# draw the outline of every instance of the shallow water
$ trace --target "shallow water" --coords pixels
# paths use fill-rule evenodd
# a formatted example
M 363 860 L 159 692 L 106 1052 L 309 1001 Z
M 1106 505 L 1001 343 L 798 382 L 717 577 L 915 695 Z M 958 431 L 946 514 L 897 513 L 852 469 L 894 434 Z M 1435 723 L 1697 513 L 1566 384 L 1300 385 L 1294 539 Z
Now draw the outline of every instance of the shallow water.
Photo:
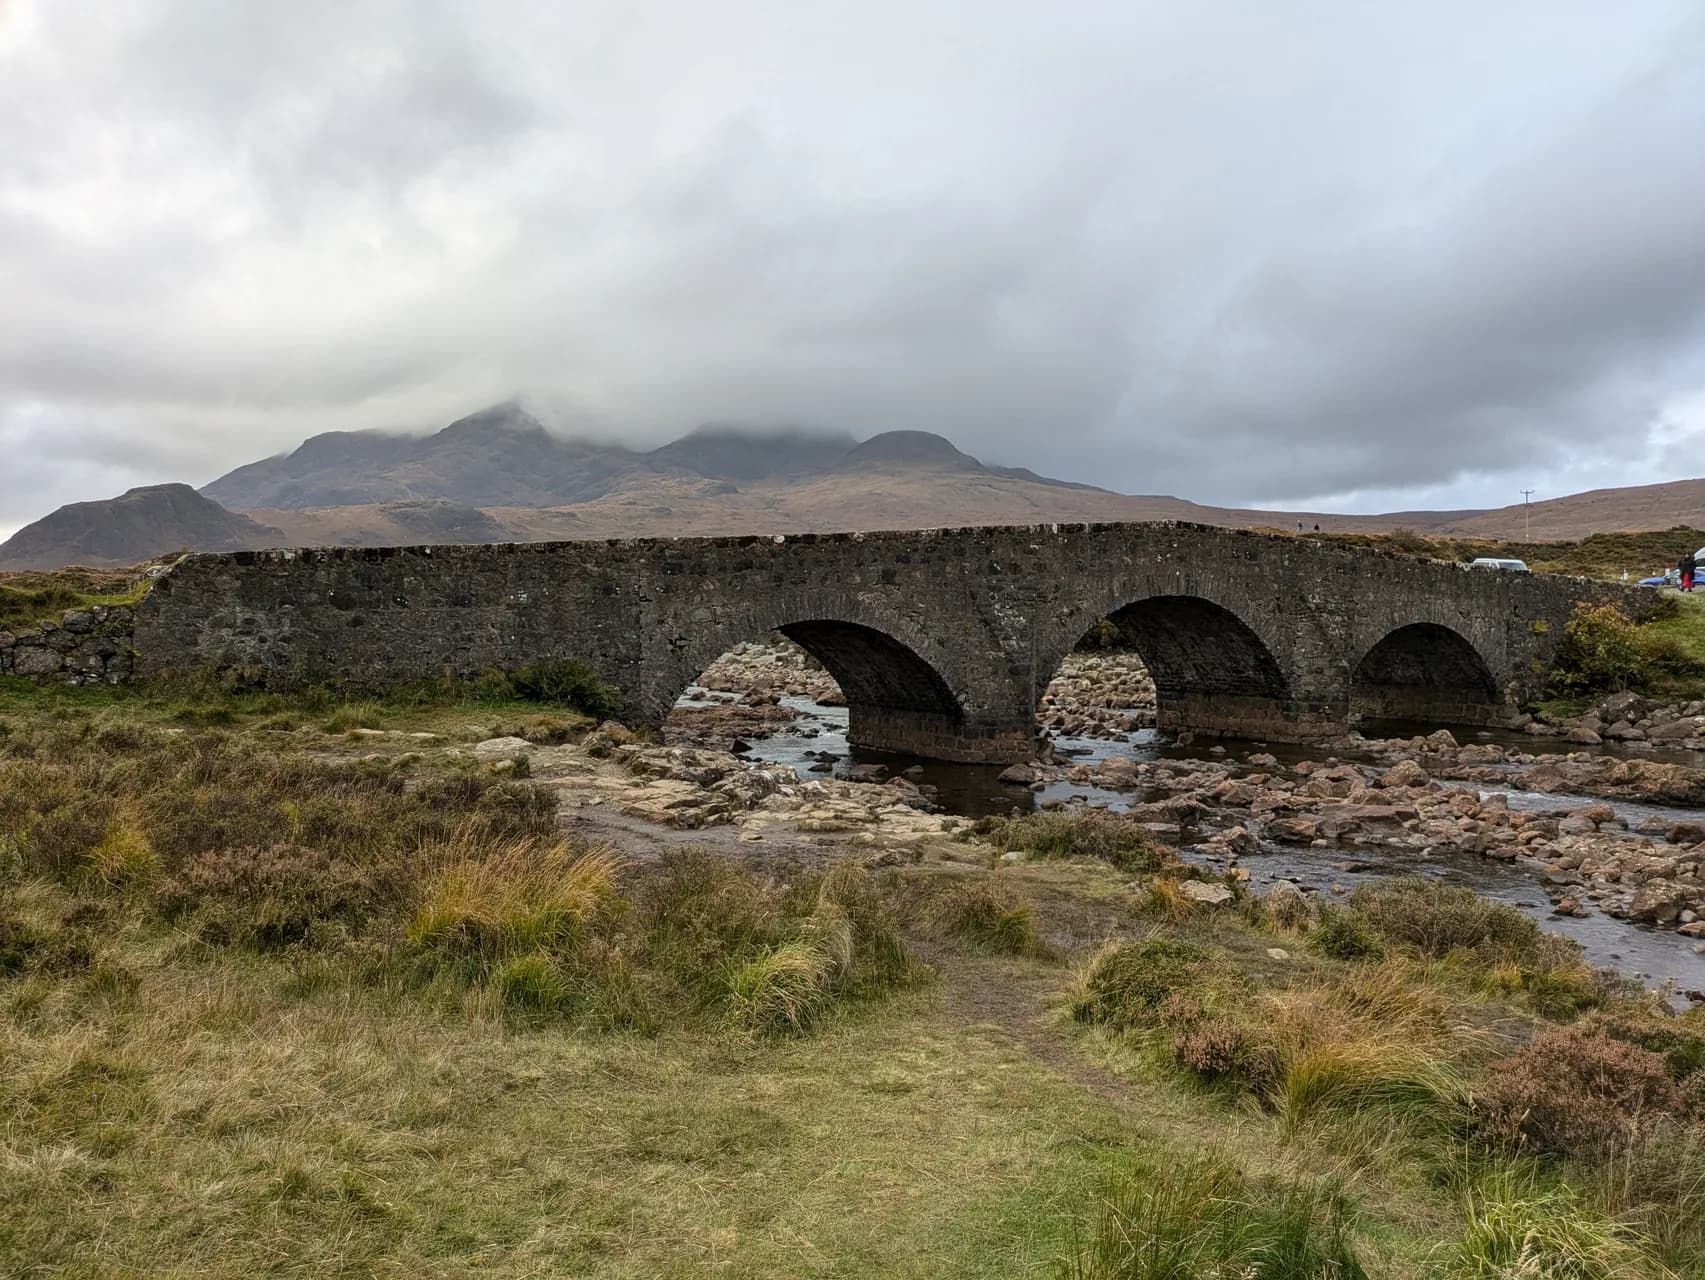
M 1691 939 L 1595 913 L 1585 918 L 1553 916 L 1547 895 L 1529 870 L 1472 854 L 1423 857 L 1419 852 L 1342 846 L 1320 851 L 1273 845 L 1240 860 L 1258 889 L 1286 879 L 1333 898 L 1335 886 L 1347 891 L 1383 876 L 1416 875 L 1470 888 L 1483 897 L 1515 906 L 1552 931 L 1578 941 L 1591 964 L 1614 968 L 1653 987 L 1671 984 L 1680 991 L 1705 991 L 1705 955 L 1694 955 Z M 782 699 L 800 718 L 753 744 L 748 758 L 789 765 L 804 777 L 843 776 L 852 763 L 880 763 L 920 784 L 936 787 L 938 803 L 950 814 L 973 817 L 1030 810 L 1043 800 L 1078 798 L 1119 812 L 1149 797 L 1066 782 L 1051 782 L 1040 793 L 996 781 L 1001 766 L 951 764 L 847 747 L 847 709 L 819 706 L 806 697 L 790 696 Z M 1246 768 L 1249 755 L 1266 752 L 1285 764 L 1325 758 L 1317 747 L 1247 742 L 1198 742 L 1184 747 L 1143 729 L 1126 741 L 1058 737 L 1054 748 L 1076 762 L 1092 764 L 1104 758 L 1215 760 Z M 1608 803 L 1631 828 L 1651 815 L 1679 816 L 1688 811 L 1625 801 L 1512 790 L 1505 792 L 1513 809 L 1565 809 L 1591 803 Z M 1486 735 L 1472 729 L 1453 729 L 1460 741 L 1490 741 L 1532 752 L 1584 750 L 1579 746 L 1520 734 Z M 1638 752 L 1643 758 L 1684 757 L 1682 763 L 1700 763 L 1700 752 Z M 1367 761 L 1373 757 L 1350 749 L 1334 749 L 1336 759 Z M 1189 860 L 1194 852 L 1187 830 L 1180 852 Z M 835 756 L 826 772 L 816 753 Z M 1401 726 L 1405 737 L 1420 731 L 1416 726 Z M 685 707 L 715 704 L 682 699 Z M 1610 747 L 1599 754 L 1631 754 Z

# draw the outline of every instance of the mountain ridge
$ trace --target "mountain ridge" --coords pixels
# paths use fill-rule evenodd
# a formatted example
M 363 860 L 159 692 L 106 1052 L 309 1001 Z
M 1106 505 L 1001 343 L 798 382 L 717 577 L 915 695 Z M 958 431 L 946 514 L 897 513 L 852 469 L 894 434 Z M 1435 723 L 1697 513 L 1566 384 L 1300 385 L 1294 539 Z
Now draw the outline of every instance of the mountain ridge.
M 235 468 L 196 491 L 183 484 L 144 486 L 109 500 L 68 504 L 0 542 L 0 569 L 126 565 L 181 548 L 224 550 L 277 545 L 375 545 L 716 534 L 792 533 L 1060 522 L 1179 520 L 1232 527 L 1283 528 L 1320 523 L 1332 532 L 1383 532 L 1405 527 L 1423 534 L 1512 539 L 1565 540 L 1602 532 L 1705 524 L 1705 478 L 1600 490 L 1508 508 L 1364 515 L 1213 507 L 1166 495 L 1129 495 L 1039 475 L 1025 468 L 987 465 L 938 434 L 904 428 L 863 439 L 790 425 L 706 424 L 649 452 L 555 435 L 516 401 L 470 413 L 429 435 L 336 431 L 309 437 L 294 450 Z

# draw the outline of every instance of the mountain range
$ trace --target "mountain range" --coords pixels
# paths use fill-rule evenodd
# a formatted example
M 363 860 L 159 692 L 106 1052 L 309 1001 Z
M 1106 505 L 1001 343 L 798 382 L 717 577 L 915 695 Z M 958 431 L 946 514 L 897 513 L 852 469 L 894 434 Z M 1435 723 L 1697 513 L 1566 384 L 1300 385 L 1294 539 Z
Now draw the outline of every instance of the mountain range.
M 285 545 L 371 545 L 847 530 L 1076 521 L 1181 520 L 1236 527 L 1290 527 L 1298 521 L 1340 532 L 1376 532 L 1405 527 L 1422 533 L 1494 538 L 1575 539 L 1594 532 L 1705 524 L 1705 479 L 1593 492 L 1495 510 L 1417 511 L 1362 515 L 1208 507 L 1170 496 L 1133 496 L 980 462 L 937 434 L 910 430 L 889 431 L 865 440 L 798 429 L 708 425 L 650 452 L 554 434 L 512 401 L 474 413 L 428 435 L 336 431 L 312 437 L 289 453 L 241 466 L 195 491 L 186 484 L 149 485 L 108 500 L 68 504 L 0 543 L 0 570 L 132 564 L 180 549 L 222 550 Z

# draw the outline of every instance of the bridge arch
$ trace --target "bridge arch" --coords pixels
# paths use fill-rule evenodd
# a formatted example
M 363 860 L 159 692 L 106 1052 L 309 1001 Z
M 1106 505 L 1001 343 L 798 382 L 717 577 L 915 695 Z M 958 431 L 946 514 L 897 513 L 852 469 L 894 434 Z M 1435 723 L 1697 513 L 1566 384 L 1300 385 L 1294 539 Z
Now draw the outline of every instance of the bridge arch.
M 1292 690 L 1274 646 L 1237 611 L 1204 595 L 1157 593 L 1118 603 L 1103 611 L 1087 610 L 1072 614 L 1061 626 L 1072 638 L 1042 658 L 1038 672 L 1044 684 L 1083 635 L 1104 619 L 1117 629 L 1121 645 L 1136 652 L 1147 666 L 1155 687 L 1157 726 L 1163 730 L 1189 729 L 1228 736 L 1260 736 L 1280 729 L 1292 713 Z
M 1452 626 L 1432 621 L 1416 621 L 1392 628 L 1369 647 L 1352 668 L 1350 686 L 1350 714 L 1352 721 L 1363 719 L 1413 720 L 1440 723 L 1484 723 L 1499 706 L 1499 684 L 1491 665 L 1473 642 Z
M 950 760 L 984 758 L 989 750 L 989 729 L 975 716 L 976 699 L 951 678 L 952 668 L 936 647 L 898 616 L 886 616 L 878 611 L 831 606 L 816 608 L 801 606 L 782 612 L 747 612 L 679 643 L 667 682 L 651 691 L 651 717 L 659 724 L 677 699 L 715 661 L 737 645 L 777 631 L 814 657 L 839 686 L 848 707 L 848 743 L 863 748 Z M 1028 751 L 1028 739 L 1017 755 Z

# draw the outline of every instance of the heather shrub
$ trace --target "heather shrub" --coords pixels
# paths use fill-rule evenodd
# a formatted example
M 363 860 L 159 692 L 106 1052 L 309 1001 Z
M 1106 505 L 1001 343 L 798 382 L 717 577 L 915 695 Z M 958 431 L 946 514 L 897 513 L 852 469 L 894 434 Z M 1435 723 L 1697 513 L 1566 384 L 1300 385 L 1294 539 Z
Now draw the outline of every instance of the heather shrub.
M 1473 1103 L 1482 1134 L 1493 1144 L 1525 1147 L 1545 1154 L 1598 1158 L 1629 1144 L 1648 1124 L 1682 1114 L 1685 1103 L 1660 1054 L 1610 1037 L 1600 1028 L 1546 1028 L 1518 1052 L 1492 1064 Z
M 360 867 L 320 850 L 287 844 L 220 850 L 195 855 L 157 889 L 155 905 L 166 920 L 190 919 L 203 942 L 262 951 L 316 945 L 361 928 L 393 907 L 401 891 L 395 878 L 372 867 Z
M 1197 1021 L 1178 1033 L 1171 1044 L 1174 1061 L 1208 1082 L 1232 1084 L 1258 1094 L 1268 1093 L 1280 1078 L 1280 1063 L 1276 1048 L 1248 1028 L 1231 1019 L 1216 1018 Z M 1176 1018 L 1179 1012 L 1162 1007 L 1162 1015 Z
M 555 801 L 543 791 L 469 768 L 413 780 L 404 763 L 323 759 L 214 731 L 175 734 L 152 732 L 137 751 L 97 750 L 87 724 L 68 723 L 39 728 L 24 740 L 7 739 L 0 757 L 0 840 L 11 846 L 22 871 L 67 883 L 106 878 L 132 883 L 172 875 L 198 855 L 284 844 L 317 849 L 364 865 L 457 836 L 493 839 L 548 835 L 555 830 Z

